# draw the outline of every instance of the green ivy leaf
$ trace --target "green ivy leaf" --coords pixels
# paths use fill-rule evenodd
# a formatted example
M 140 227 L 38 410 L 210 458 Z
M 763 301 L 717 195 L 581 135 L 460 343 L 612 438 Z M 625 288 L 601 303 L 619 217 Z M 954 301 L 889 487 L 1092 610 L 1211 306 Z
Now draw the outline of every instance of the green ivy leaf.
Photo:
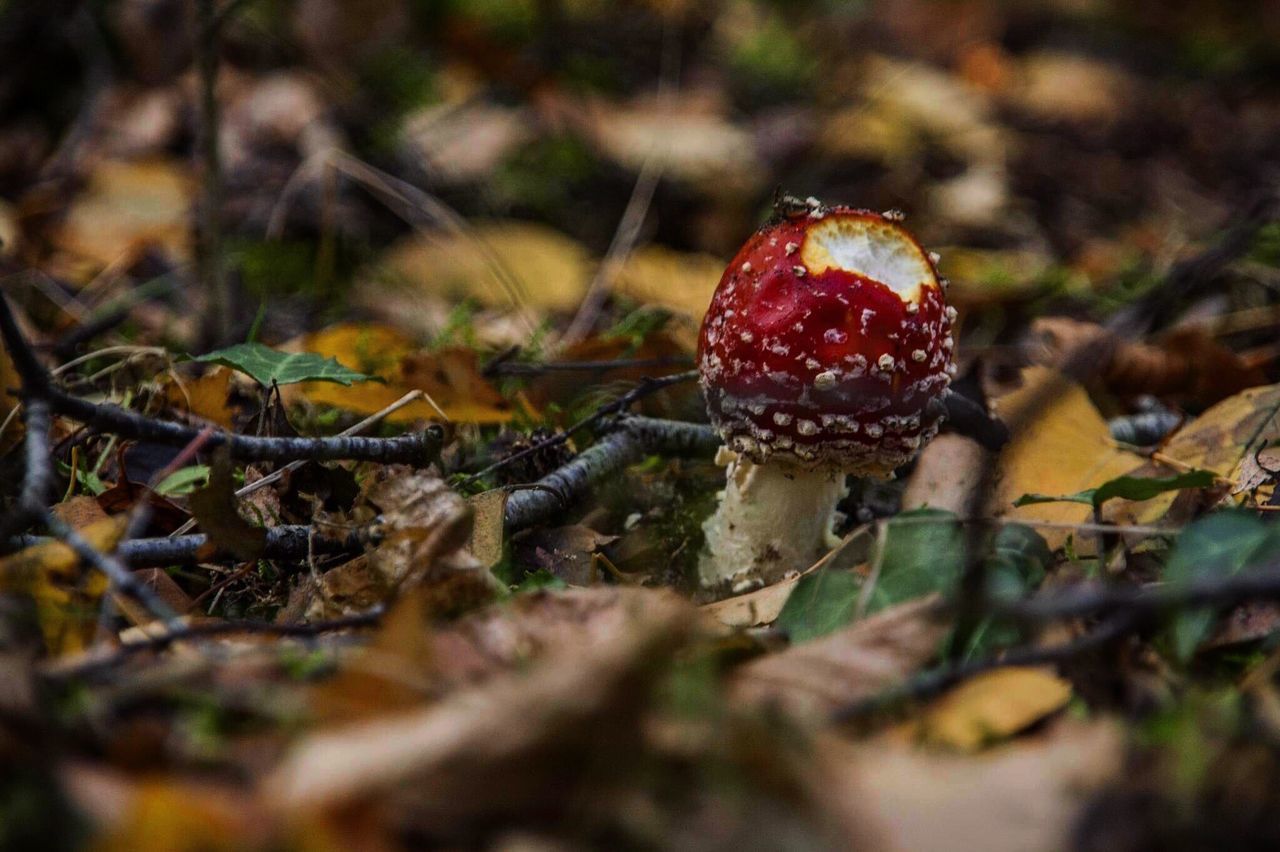
M 219 364 L 243 372 L 265 387 L 311 381 L 333 382 L 348 386 L 355 382 L 370 381 L 376 378 L 346 368 L 333 358 L 311 353 L 288 353 L 279 351 L 258 343 L 241 343 L 202 355 L 193 360 Z
M 816 638 L 845 626 L 853 620 L 863 594 L 867 594 L 865 616 L 893 605 L 938 591 L 948 590 L 954 586 L 962 565 L 963 540 L 960 527 L 953 514 L 937 510 L 923 509 L 904 513 L 888 521 L 879 573 L 865 580 L 846 570 L 824 569 L 803 577 L 794 588 L 776 622 L 796 643 Z M 865 582 L 876 584 L 866 591 Z
M 1023 495 L 1014 502 L 1016 507 L 1049 502 L 1075 502 L 1100 507 L 1108 500 L 1116 498 L 1138 501 L 1148 500 L 1163 493 L 1190 488 L 1202 488 L 1212 486 L 1217 478 L 1211 471 L 1194 470 L 1170 477 L 1154 478 L 1123 476 L 1113 479 L 1094 489 L 1089 489 L 1069 495 L 1055 496 L 1033 493 Z
M 802 642 L 830 633 L 853 620 L 862 583 L 858 577 L 846 570 L 822 569 L 801 578 L 787 599 L 775 623 L 778 628 L 786 632 L 793 642 Z

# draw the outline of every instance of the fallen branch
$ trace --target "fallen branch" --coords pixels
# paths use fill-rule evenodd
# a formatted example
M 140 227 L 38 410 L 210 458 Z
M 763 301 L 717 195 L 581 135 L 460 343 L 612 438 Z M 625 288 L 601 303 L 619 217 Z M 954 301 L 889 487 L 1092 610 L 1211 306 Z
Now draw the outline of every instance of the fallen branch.
M 505 529 L 511 532 L 547 521 L 589 492 L 594 485 L 650 454 L 678 456 L 711 456 L 721 444 L 720 436 L 708 425 L 630 416 L 619 420 L 615 428 L 569 463 L 539 480 L 537 489 L 523 490 L 512 493 L 507 502 L 504 519 Z
M 56 387 L 18 327 L 7 299 L 0 295 L 0 334 L 12 358 L 22 384 L 23 396 L 28 400 L 45 400 L 52 411 L 90 425 L 100 432 L 112 433 L 128 438 L 176 446 L 186 446 L 200 437 L 201 431 L 176 423 L 152 419 L 111 404 L 94 403 L 67 393 Z M 436 458 L 443 443 L 443 429 L 434 425 L 419 433 L 389 438 L 359 437 L 256 437 L 216 431 L 203 440 L 207 449 L 227 446 L 236 460 L 281 462 L 302 459 L 319 461 L 350 460 L 425 465 Z
M 481 477 L 533 454 L 566 443 L 572 435 L 592 425 L 603 422 L 606 418 L 625 411 L 631 404 L 668 386 L 695 380 L 698 376 L 697 370 L 693 370 L 657 378 L 644 378 L 637 386 L 616 399 L 599 407 L 595 412 L 573 424 L 563 431 L 537 442 L 525 449 L 502 459 L 469 476 L 464 484 L 473 482 Z
M 100 652 L 90 651 L 87 655 L 69 660 L 53 660 L 43 668 L 42 675 L 50 680 L 77 680 L 110 670 L 142 652 L 158 652 L 177 642 L 249 634 L 291 638 L 311 638 L 336 631 L 376 626 L 386 610 L 381 604 L 364 612 L 324 621 L 282 624 L 252 621 L 226 621 L 187 623 L 179 622 L 162 628 L 146 627 L 155 631 L 144 638 L 123 643 Z
M 341 538 L 317 535 L 313 527 L 305 525 L 283 525 L 267 529 L 262 559 L 287 561 L 305 559 L 309 556 L 352 555 L 360 553 L 369 537 L 365 531 L 354 532 Z M 208 553 L 209 539 L 205 534 L 185 535 L 129 539 L 121 543 L 115 551 L 118 557 L 132 567 L 155 567 L 215 561 L 230 555 L 220 551 Z M 28 535 L 10 540 L 10 549 L 19 549 L 48 542 L 47 537 Z

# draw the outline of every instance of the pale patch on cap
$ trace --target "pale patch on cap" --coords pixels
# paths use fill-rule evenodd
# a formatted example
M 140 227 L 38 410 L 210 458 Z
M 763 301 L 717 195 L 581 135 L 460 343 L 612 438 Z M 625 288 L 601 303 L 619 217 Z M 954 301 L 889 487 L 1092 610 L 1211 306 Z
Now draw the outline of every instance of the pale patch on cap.
M 810 273 L 817 274 L 832 268 L 847 271 L 879 282 L 890 288 L 906 303 L 919 303 L 924 287 L 937 287 L 936 277 L 927 257 L 905 231 L 891 222 L 866 216 L 831 215 L 809 227 L 799 256 Z

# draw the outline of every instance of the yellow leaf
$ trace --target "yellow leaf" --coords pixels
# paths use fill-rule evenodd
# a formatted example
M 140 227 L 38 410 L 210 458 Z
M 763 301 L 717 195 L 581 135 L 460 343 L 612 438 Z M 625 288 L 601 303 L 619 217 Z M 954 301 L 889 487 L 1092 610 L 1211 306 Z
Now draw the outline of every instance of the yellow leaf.
M 108 586 L 106 578 L 98 571 L 82 567 L 76 553 L 67 545 L 60 542 L 49 542 L 32 546 L 0 560 L 0 589 L 28 594 L 35 601 L 37 617 L 49 654 L 55 656 L 84 650 L 91 641 L 97 626 L 99 603 Z M 94 521 L 77 531 L 93 548 L 106 552 L 113 550 L 127 527 L 127 515 Z
M 418 293 L 427 298 L 474 299 L 483 305 L 529 307 L 566 312 L 574 310 L 581 301 L 590 280 L 592 261 L 587 251 L 574 240 L 548 227 L 527 222 L 497 222 L 476 224 L 463 233 L 447 233 L 412 237 L 389 250 L 382 263 L 398 286 L 391 289 L 401 298 Z
M 965 681 L 930 706 L 911 732 L 928 742 L 966 751 L 975 751 L 989 743 L 1015 734 L 1066 705 L 1073 691 L 1069 683 L 1044 669 L 1020 667 L 994 669 Z
M 176 410 L 187 412 L 229 430 L 234 428 L 234 412 L 228 404 L 231 393 L 232 370 L 222 366 L 218 366 L 198 377 L 180 379 L 170 376 L 163 385 L 167 404 Z
M 127 253 L 146 247 L 162 247 L 176 260 L 184 260 L 189 252 L 190 236 L 189 213 L 195 187 L 189 175 L 177 162 L 159 159 L 134 162 L 107 160 L 100 163 L 89 177 L 87 188 L 73 203 L 54 239 L 57 247 L 99 268 L 109 265 Z
M 1024 371 L 1024 385 L 1017 390 L 994 401 L 995 411 L 1016 430 L 1000 456 L 998 478 L 991 508 L 995 515 L 1026 522 L 1039 521 L 1061 524 L 1077 524 L 1089 521 L 1092 509 L 1087 505 L 1068 502 L 1053 502 L 1013 508 L 1012 503 L 1024 494 L 1068 495 L 1100 485 L 1129 472 L 1144 461 L 1141 456 L 1119 447 L 1111 437 L 1106 423 L 1083 389 L 1047 368 L 1033 367 Z M 1072 533 L 1067 529 L 1039 528 L 1051 548 L 1061 547 Z M 1088 545 L 1092 538 L 1076 536 L 1077 542 Z
M 617 290 L 639 301 L 660 306 L 700 322 L 710 302 L 713 293 L 725 269 L 724 261 L 712 255 L 699 253 L 683 253 L 657 246 L 649 246 L 640 249 L 628 257 L 618 277 Z
M 454 347 L 428 352 L 417 351 L 411 339 L 389 325 L 340 324 L 290 342 L 285 350 L 312 352 L 337 359 L 343 366 L 382 378 L 385 382 L 363 382 L 347 387 L 325 382 L 308 382 L 282 388 L 283 397 L 290 402 L 301 397 L 313 404 L 329 405 L 365 415 L 376 413 L 414 389 L 425 391 L 452 421 L 489 424 L 508 422 L 513 416 L 512 406 L 480 374 L 477 354 L 468 348 Z M 424 401 L 415 401 L 386 417 L 389 423 L 406 423 L 440 418 L 434 407 Z

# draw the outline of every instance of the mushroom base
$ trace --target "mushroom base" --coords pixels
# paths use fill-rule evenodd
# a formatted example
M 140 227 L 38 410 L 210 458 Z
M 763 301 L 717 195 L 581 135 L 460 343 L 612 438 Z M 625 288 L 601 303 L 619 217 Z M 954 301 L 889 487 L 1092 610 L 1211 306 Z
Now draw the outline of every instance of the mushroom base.
M 707 545 L 699 561 L 699 576 L 702 587 L 721 593 L 738 593 L 783 579 L 787 574 L 808 568 L 835 544 L 832 531 L 837 519 L 836 505 L 847 492 L 843 473 L 808 470 L 783 463 L 760 465 L 723 447 L 716 462 L 727 465 L 727 483 L 717 510 L 703 525 Z

